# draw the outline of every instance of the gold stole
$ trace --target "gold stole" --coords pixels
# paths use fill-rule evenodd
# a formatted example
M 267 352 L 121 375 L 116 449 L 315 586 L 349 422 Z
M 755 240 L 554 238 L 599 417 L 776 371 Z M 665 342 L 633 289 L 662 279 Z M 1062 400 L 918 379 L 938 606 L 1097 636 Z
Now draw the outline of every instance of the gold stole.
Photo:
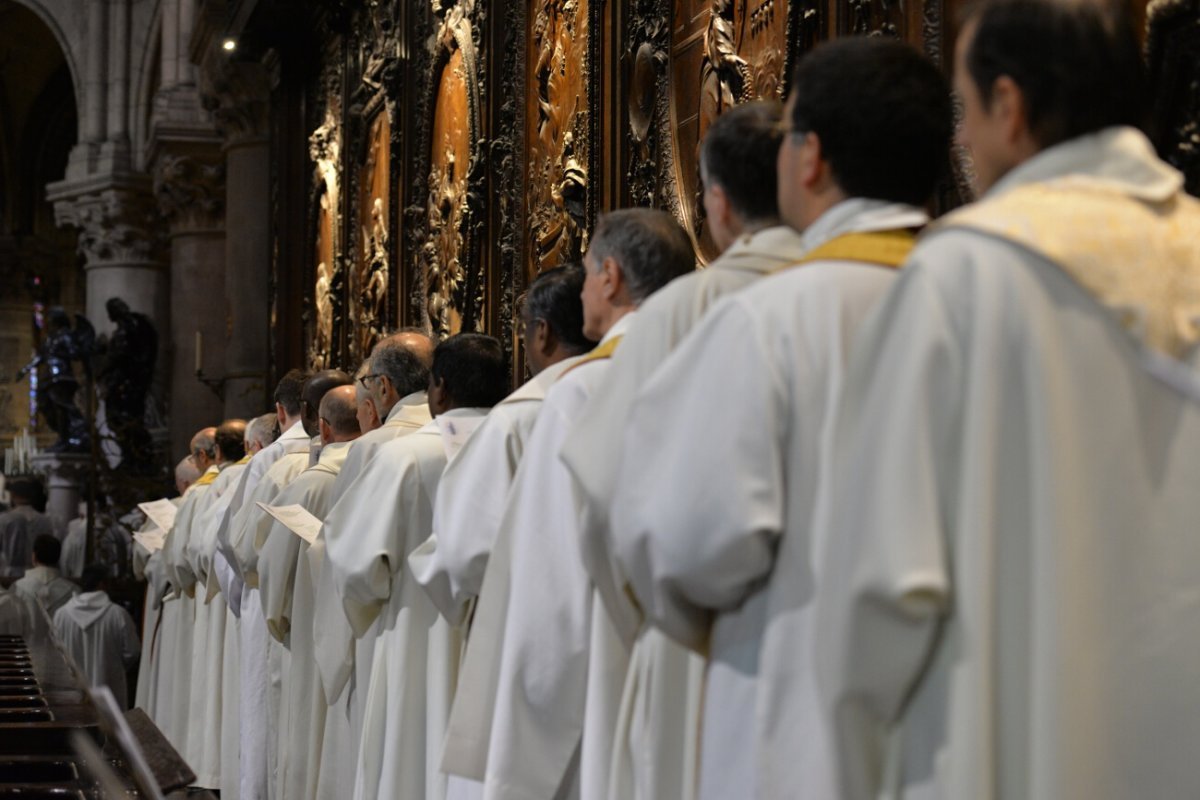
M 1200 340 L 1200 201 L 1180 192 L 1161 204 L 1137 199 L 1110 188 L 1074 178 L 1063 179 L 1017 187 L 995 198 L 953 212 L 938 223 L 938 228 L 961 227 L 989 234 L 1017 244 L 1050 261 L 1116 317 L 1117 322 L 1136 340 L 1151 350 L 1176 359 L 1186 353 Z
M 623 336 L 617 335 L 599 345 L 579 360 L 564 371 L 557 380 L 560 380 L 575 369 L 587 363 L 599 360 L 610 359 L 615 352 Z
M 910 229 L 892 229 L 867 232 L 851 232 L 835 237 L 810 251 L 802 258 L 773 270 L 774 274 L 818 261 L 852 261 L 894 269 L 898 268 L 906 261 L 916 242 L 916 235 Z
M 219 471 L 206 471 L 195 483 L 196 486 L 206 486 L 212 484 L 220 474 Z

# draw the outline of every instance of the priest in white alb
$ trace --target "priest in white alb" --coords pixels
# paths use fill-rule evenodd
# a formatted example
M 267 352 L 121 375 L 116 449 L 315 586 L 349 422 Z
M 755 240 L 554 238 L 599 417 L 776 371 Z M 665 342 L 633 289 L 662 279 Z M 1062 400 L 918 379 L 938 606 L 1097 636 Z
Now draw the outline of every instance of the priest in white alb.
M 897 41 L 863 37 L 821 45 L 807 55 L 794 75 L 785 118 L 789 129 L 778 155 L 779 209 L 787 223 L 802 234 L 804 257 L 717 304 L 642 388 L 630 412 L 612 512 L 616 560 L 651 623 L 709 659 L 700 739 L 699 798 L 836 798 L 815 687 L 812 641 L 812 516 L 827 436 L 845 363 L 856 331 L 890 286 L 926 217 L 924 210 L 949 149 L 952 116 L 948 87 L 935 66 L 914 49 Z
M 636 392 L 717 299 L 750 284 L 761 276 L 798 260 L 805 250 L 801 234 L 780 223 L 776 195 L 776 159 L 781 139 L 779 104 L 758 102 L 738 106 L 720 116 L 706 131 L 700 155 L 706 225 L 722 254 L 705 269 L 677 279 L 645 301 L 630 325 L 605 379 L 585 407 L 560 454 L 570 472 L 584 509 L 580 526 L 586 564 L 611 562 L 608 508 L 617 478 L 623 433 Z M 610 797 L 624 799 L 694 796 L 700 706 L 705 661 L 649 625 L 624 631 L 632 647 L 615 742 Z M 614 599 L 626 606 L 624 595 Z
M 373 506 L 381 499 L 372 495 L 348 491 L 384 443 L 415 433 L 431 420 L 426 394 L 434 344 L 427 335 L 406 329 L 379 341 L 372 350 L 368 371 L 356 380 L 369 391 L 375 411 L 385 419 L 382 425 L 353 442 L 332 489 L 330 511 L 317 541 L 313 544 L 314 558 L 324 558 L 328 532 L 343 525 L 346 517 L 358 513 L 358 506 Z M 329 570 L 322 569 L 317 577 L 314 605 L 313 632 L 318 671 L 328 705 L 327 727 L 345 724 L 345 735 L 323 737 L 322 765 L 338 765 L 321 773 L 319 790 L 344 792 L 353 781 L 374 637 L 354 638 Z
M 1026 800 L 1196 797 L 1200 726 L 1200 590 L 1200 492 L 1200 201 L 1183 192 L 1183 176 L 1160 159 L 1140 129 L 1146 99 L 1140 49 L 1124 5 L 1050 0 L 993 0 L 973 5 L 957 38 L 955 85 L 964 107 L 960 141 L 971 151 L 982 199 L 943 218 L 923 237 L 893 290 L 858 342 L 848 370 L 819 523 L 827 539 L 817 603 L 820 692 L 837 735 L 836 761 L 845 798 L 986 798 Z
M 24 575 L 11 586 L 12 590 L 28 604 L 30 626 L 29 635 L 32 640 L 45 641 L 49 631 L 49 622 L 60 607 L 79 591 L 78 585 L 62 576 L 58 567 L 61 556 L 62 545 L 54 535 L 43 533 L 34 538 L 32 549 L 32 566 L 26 570 Z
M 112 693 L 119 709 L 127 708 L 127 671 L 136 665 L 140 649 L 135 623 L 128 611 L 111 601 L 106 592 L 109 566 L 101 564 L 92 564 L 85 568 L 81 581 L 82 591 L 57 610 L 53 620 L 54 632 L 64 652 L 80 669 L 91 687 L 107 687 Z
M 285 649 L 276 727 L 278 731 L 276 781 L 278 797 L 315 799 L 321 746 L 327 708 L 317 675 L 312 639 L 312 583 L 308 562 L 308 542 L 277 520 L 259 548 L 258 570 L 259 590 L 268 631 L 273 639 L 272 646 Z M 321 450 L 318 462 L 304 471 L 275 497 L 272 507 L 300 506 L 317 520 L 323 519 L 329 510 L 332 488 L 353 440 L 360 436 L 354 385 L 340 385 L 326 391 L 316 405 Z
M 460 641 L 457 631 L 441 618 L 421 587 L 411 578 L 406 557 L 430 535 L 436 490 L 449 453 L 478 426 L 489 408 L 505 396 L 509 376 L 500 342 L 483 334 L 464 333 L 445 339 L 434 351 L 428 387 L 430 422 L 413 434 L 383 444 L 343 497 L 371 497 L 374 501 L 335 511 L 327 520 L 325 566 L 356 638 L 375 639 L 364 695 L 364 716 L 354 784 L 355 798 L 444 798 L 446 787 L 438 768 L 438 747 L 443 737 L 457 670 Z
M 440 482 L 434 513 L 434 534 L 409 557 L 410 570 L 451 625 L 466 625 L 473 617 L 491 550 L 497 536 L 511 486 L 526 443 L 548 388 L 595 343 L 584 337 L 581 292 L 585 272 L 579 264 L 543 270 L 526 290 L 522 311 L 523 341 L 528 368 L 533 377 L 494 407 L 480 427 L 449 462 Z M 462 661 L 440 766 L 448 775 L 448 800 L 463 800 L 481 793 L 483 769 L 463 766 L 468 761 L 483 765 L 487 743 L 486 726 L 479 724 L 480 715 L 490 717 L 497 679 L 489 663 L 479 657 Z
M 506 515 L 489 564 L 479 608 L 489 616 L 476 618 L 473 639 L 483 633 L 497 677 L 497 695 L 489 732 L 484 795 L 488 799 L 569 796 L 578 786 L 584 799 L 605 798 L 612 743 L 628 655 L 602 603 L 594 601 L 595 589 L 582 560 L 579 526 L 580 507 L 568 473 L 557 454 L 589 398 L 606 378 L 611 359 L 639 305 L 670 281 L 695 269 L 691 240 L 669 213 L 648 209 L 627 209 L 600 216 L 583 264 L 586 271 L 582 295 L 585 335 L 599 340 L 599 346 L 573 366 L 548 390 L 517 473 Z M 494 572 L 507 587 L 506 595 L 489 600 L 487 583 Z

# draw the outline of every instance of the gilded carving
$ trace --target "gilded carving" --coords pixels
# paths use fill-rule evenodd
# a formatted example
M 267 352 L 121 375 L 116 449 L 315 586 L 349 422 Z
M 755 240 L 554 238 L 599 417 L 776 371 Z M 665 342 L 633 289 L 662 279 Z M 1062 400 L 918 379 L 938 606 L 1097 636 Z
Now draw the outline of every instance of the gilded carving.
M 385 331 L 388 315 L 388 292 L 391 271 L 389 251 L 390 167 L 391 127 L 387 111 L 383 110 L 375 116 L 369 128 L 365 162 L 361 164 L 358 178 L 360 190 L 358 216 L 360 232 L 359 253 L 350 281 L 351 314 L 355 322 L 351 352 L 352 361 L 364 357 Z
M 904 11 L 900 0 L 849 0 L 847 7 L 849 25 L 844 26 L 845 32 L 856 35 L 889 36 L 900 38 L 903 34 Z
M 332 362 L 334 346 L 333 334 L 334 312 L 337 305 L 335 290 L 337 275 L 337 220 L 340 190 L 340 126 L 336 107 L 332 104 L 327 108 L 323 123 L 309 136 L 309 155 L 315 164 L 318 184 L 318 207 L 315 252 L 316 267 L 313 294 L 314 311 L 308 359 L 312 369 L 324 369 Z
M 673 29 L 670 53 L 672 83 L 670 125 L 672 148 L 669 160 L 672 169 L 668 179 L 675 187 L 674 196 L 668 198 L 669 205 L 692 235 L 699 254 L 706 262 L 718 253 L 706 226 L 701 199 L 702 189 L 699 173 L 699 145 L 712 121 L 731 106 L 754 99 L 782 100 L 788 59 L 789 28 L 794 18 L 779 0 L 693 0 L 676 11 L 677 26 Z M 699 85 L 695 92 L 680 90 L 698 75 Z
M 542 0 L 531 20 L 530 46 L 532 67 L 530 71 L 527 114 L 528 170 L 527 177 L 529 278 L 542 270 L 578 258 L 586 243 L 586 205 L 588 185 L 588 89 L 586 85 L 588 54 L 588 0 Z
M 486 280 L 480 268 L 476 240 L 482 219 L 481 173 L 484 161 L 477 150 L 481 97 L 476 20 L 479 13 L 473 0 L 432 0 L 430 8 L 439 22 L 429 45 L 433 64 L 429 89 L 431 122 L 425 139 L 428 155 L 427 194 L 421 214 L 422 233 L 416 249 L 419 305 L 422 323 L 437 336 L 482 329 Z

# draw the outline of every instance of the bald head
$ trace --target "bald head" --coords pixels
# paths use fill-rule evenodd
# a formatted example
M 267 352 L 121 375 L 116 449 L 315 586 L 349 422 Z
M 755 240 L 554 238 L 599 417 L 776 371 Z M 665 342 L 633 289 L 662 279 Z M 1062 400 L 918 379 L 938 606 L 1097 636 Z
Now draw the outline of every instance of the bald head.
M 303 387 L 301 398 L 303 428 L 310 437 L 318 435 L 319 431 L 318 418 L 321 401 L 327 392 L 337 387 L 353 385 L 353 378 L 341 370 L 329 369 L 319 371 L 308 378 Z
M 182 494 L 200 477 L 201 473 L 196 464 L 192 456 L 189 455 L 180 460 L 176 466 L 174 472 L 177 491 Z
M 370 370 L 367 378 L 368 386 L 380 417 L 386 419 L 387 415 L 401 398 L 424 390 L 428 384 L 429 371 L 433 358 L 434 344 L 428 336 L 418 331 L 403 330 L 380 341 L 373 349 L 370 360 Z
M 197 432 L 192 438 L 190 445 L 190 454 L 202 474 L 210 466 L 215 463 L 216 455 L 215 445 L 216 427 L 207 427 Z
M 246 421 L 241 419 L 229 419 L 216 428 L 215 439 L 218 463 L 225 463 L 242 459 L 245 454 L 245 441 Z
M 355 389 L 350 385 L 336 387 L 325 393 L 320 403 L 319 412 L 319 422 L 322 444 L 351 441 L 361 434 L 357 413 L 358 407 Z

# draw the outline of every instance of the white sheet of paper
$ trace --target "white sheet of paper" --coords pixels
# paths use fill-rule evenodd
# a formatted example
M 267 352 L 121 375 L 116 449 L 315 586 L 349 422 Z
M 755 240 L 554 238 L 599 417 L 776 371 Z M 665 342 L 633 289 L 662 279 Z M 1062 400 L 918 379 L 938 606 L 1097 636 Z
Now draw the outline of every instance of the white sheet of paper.
M 310 545 L 316 540 L 322 526 L 323 522 L 301 506 L 297 504 L 282 506 L 270 506 L 258 500 L 257 505 Z
M 170 531 L 173 527 L 178 510 L 178 508 L 171 500 L 163 498 L 155 501 L 139 503 L 138 507 L 146 514 L 148 518 L 164 532 Z
M 134 540 L 142 545 L 151 554 L 157 552 L 163 548 L 165 541 L 165 536 L 160 529 L 153 529 L 155 530 L 133 533 Z
M 452 458 L 462 447 L 470 436 L 482 423 L 487 418 L 483 416 L 464 418 L 447 418 L 442 415 L 436 418 L 445 452 L 448 460 Z

